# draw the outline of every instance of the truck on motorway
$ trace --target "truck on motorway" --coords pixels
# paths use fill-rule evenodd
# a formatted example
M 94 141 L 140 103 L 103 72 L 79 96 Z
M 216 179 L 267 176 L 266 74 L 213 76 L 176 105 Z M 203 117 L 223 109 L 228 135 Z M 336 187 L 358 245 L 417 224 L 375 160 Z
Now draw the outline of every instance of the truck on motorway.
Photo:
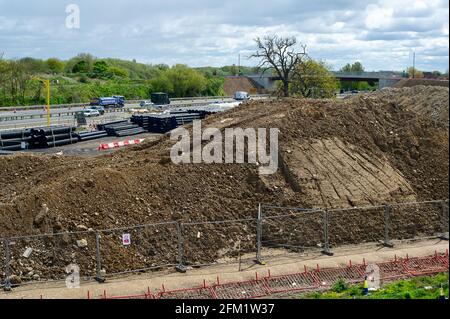
M 125 98 L 122 96 L 114 96 L 112 97 L 105 97 L 95 98 L 90 101 L 90 105 L 93 106 L 101 106 L 105 108 L 116 107 L 124 107 L 125 105 Z
M 167 105 L 171 103 L 169 97 L 167 93 L 157 92 L 151 94 L 151 102 L 155 105 Z

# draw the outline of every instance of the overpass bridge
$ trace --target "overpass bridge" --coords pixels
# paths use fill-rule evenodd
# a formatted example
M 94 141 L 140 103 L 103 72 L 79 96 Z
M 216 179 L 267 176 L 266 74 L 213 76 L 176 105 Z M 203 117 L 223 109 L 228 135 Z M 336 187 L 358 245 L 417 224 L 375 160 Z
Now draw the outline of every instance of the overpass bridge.
M 344 82 L 356 82 L 363 81 L 367 82 L 371 85 L 377 84 L 379 89 L 386 87 L 390 87 L 394 85 L 403 78 L 396 76 L 389 72 L 367 72 L 353 73 L 335 72 L 331 72 L 339 81 Z M 261 74 L 255 74 L 253 75 L 243 75 L 248 78 L 254 81 L 267 90 L 272 90 L 276 88 L 276 82 L 282 79 L 277 76 Z

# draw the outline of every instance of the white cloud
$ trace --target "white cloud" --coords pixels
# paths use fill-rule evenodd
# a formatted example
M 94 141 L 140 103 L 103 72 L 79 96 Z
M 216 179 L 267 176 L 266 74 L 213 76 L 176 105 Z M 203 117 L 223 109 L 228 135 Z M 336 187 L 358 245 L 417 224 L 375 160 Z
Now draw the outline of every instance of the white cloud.
M 377 29 L 389 27 L 391 25 L 394 11 L 394 9 L 390 8 L 381 7 L 372 4 L 367 6 L 366 11 L 367 14 L 365 20 L 365 24 L 368 29 Z
M 54 56 L 69 58 L 80 52 L 89 52 L 100 57 L 116 57 L 140 60 L 149 63 L 185 63 L 194 66 L 236 64 L 238 54 L 249 55 L 255 48 L 253 41 L 254 37 L 272 34 L 297 37 L 299 41 L 308 44 L 308 50 L 313 57 L 326 60 L 337 68 L 348 62 L 360 59 L 368 69 L 403 69 L 409 66 L 412 49 L 417 51 L 419 68 L 444 70 L 448 68 L 448 2 L 443 0 L 370 0 L 366 1 L 340 0 L 307 1 L 299 0 L 268 1 L 262 0 L 199 0 L 195 1 L 169 0 L 162 2 L 154 0 L 119 0 L 112 2 L 105 0 L 76 0 L 81 9 L 81 30 L 69 30 L 64 27 L 65 13 L 65 3 L 55 0 L 48 0 L 46 5 L 24 0 L 6 1 L 0 0 L 0 52 L 5 51 L 8 57 L 20 57 L 31 55 L 44 58 Z M 256 61 L 243 58 L 243 63 L 256 65 Z

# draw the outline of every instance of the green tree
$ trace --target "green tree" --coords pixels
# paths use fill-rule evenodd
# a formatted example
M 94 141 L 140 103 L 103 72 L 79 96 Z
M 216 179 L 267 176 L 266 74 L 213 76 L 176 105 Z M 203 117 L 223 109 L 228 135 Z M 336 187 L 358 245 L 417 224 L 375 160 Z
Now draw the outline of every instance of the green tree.
M 259 67 L 263 68 L 264 71 L 271 70 L 280 78 L 283 86 L 283 93 L 285 97 L 289 97 L 289 88 L 292 74 L 294 71 L 296 66 L 303 63 L 309 59 L 306 53 L 306 45 L 301 45 L 302 51 L 298 52 L 296 51 L 297 39 L 294 37 L 287 37 L 285 38 L 274 35 L 276 36 L 266 36 L 262 39 L 258 37 L 255 41 L 257 45 L 257 51 L 249 57 L 260 59 Z
M 407 70 L 408 76 L 411 78 L 422 78 L 424 77 L 423 72 L 418 70 L 418 69 L 413 67 L 409 67 Z
M 128 71 L 122 68 L 118 67 L 109 67 L 108 70 L 108 74 L 109 72 L 112 76 L 116 76 L 122 78 L 128 78 L 129 76 L 129 75 Z
M 86 61 L 82 60 L 80 60 L 73 66 L 72 71 L 74 73 L 87 73 L 88 71 L 88 66 Z
M 165 92 L 174 97 L 199 96 L 207 89 L 207 79 L 199 72 L 182 64 L 178 64 L 167 70 L 162 72 L 160 75 L 150 81 L 152 88 L 156 91 L 160 91 Z
M 315 61 L 311 59 L 303 63 L 299 63 L 295 68 L 294 73 L 291 79 L 290 88 L 290 94 L 305 97 L 316 97 L 329 98 L 334 97 L 339 87 L 339 82 L 329 70 L 325 63 L 320 61 Z
M 339 70 L 342 72 L 349 73 L 361 73 L 365 71 L 365 70 L 362 64 L 358 61 L 352 64 L 348 63 L 343 67 Z
M 16 61 L 24 70 L 30 73 L 40 73 L 45 72 L 47 71 L 47 67 L 45 62 L 41 60 L 32 58 L 30 57 L 26 57 Z
M 63 72 L 64 68 L 64 63 L 58 59 L 56 58 L 49 58 L 46 62 L 47 66 L 52 73 L 58 74 Z
M 108 65 L 106 61 L 100 60 L 101 61 L 96 61 L 93 66 L 93 72 L 95 77 L 104 77 L 107 75 L 108 69 Z
M 209 76 L 210 77 L 206 77 L 207 81 L 207 83 L 206 88 L 202 95 L 211 96 L 223 96 L 225 95 L 224 88 L 224 83 L 225 79 L 223 77 L 219 77 Z
M 163 92 L 167 93 L 172 96 L 174 92 L 174 88 L 173 84 L 169 78 L 164 74 L 161 75 L 149 81 L 152 89 L 152 92 Z

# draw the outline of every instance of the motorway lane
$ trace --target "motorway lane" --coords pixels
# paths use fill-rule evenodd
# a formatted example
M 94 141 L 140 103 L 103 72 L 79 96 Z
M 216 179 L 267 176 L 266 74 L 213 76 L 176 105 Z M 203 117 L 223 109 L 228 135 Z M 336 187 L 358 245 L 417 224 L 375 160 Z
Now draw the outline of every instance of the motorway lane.
M 11 116 L 16 116 L 39 115 L 46 115 L 47 111 L 43 108 L 39 110 L 33 109 L 34 110 L 18 111 L 14 112 L 14 108 L 12 106 L 10 111 L 0 111 L 0 117 Z M 170 105 L 174 106 L 186 104 L 206 103 L 223 102 L 230 102 L 235 100 L 231 98 L 225 98 L 223 99 L 211 99 L 191 100 L 173 101 Z M 51 114 L 57 114 L 78 111 L 80 111 L 86 108 L 89 108 L 89 106 L 85 107 L 73 107 L 57 108 L 51 109 Z M 139 103 L 126 103 L 125 108 L 140 108 Z
M 27 110 L 29 111 L 5 112 L 0 112 L 0 124 L 0 130 L 4 130 L 26 128 L 42 126 L 46 126 L 47 120 L 46 116 L 47 114 L 45 110 Z M 73 114 L 67 114 L 69 113 L 83 110 L 83 107 L 72 107 L 70 108 L 55 109 L 51 110 L 52 115 L 51 120 L 51 125 L 74 125 L 76 122 Z M 224 103 L 237 102 L 231 98 L 224 98 L 222 99 L 201 99 L 174 101 L 169 105 L 169 108 L 192 105 L 203 104 L 203 105 L 219 103 Z M 122 112 L 111 112 L 99 117 L 88 119 L 88 123 L 102 123 L 129 118 L 131 113 L 127 112 Z M 138 103 L 131 103 L 125 105 L 125 111 L 135 109 L 142 109 Z M 18 117 L 23 116 L 33 116 L 33 118 L 27 118 L 4 121 L 1 120 L 1 118 L 8 116 Z M 255 100 L 265 99 L 268 97 L 254 97 Z
M 0 131 L 4 130 L 19 129 L 47 126 L 47 120 L 45 116 L 42 118 L 36 118 L 28 119 L 13 121 L 0 122 Z M 96 117 L 87 118 L 88 125 L 93 124 L 100 124 L 119 120 L 128 119 L 130 118 L 130 114 L 125 112 L 119 113 L 109 113 L 102 116 Z M 77 124 L 75 118 L 72 116 L 63 116 L 59 117 L 53 117 L 51 120 L 51 126 L 57 126 L 61 125 L 65 126 L 72 125 L 76 126 Z

